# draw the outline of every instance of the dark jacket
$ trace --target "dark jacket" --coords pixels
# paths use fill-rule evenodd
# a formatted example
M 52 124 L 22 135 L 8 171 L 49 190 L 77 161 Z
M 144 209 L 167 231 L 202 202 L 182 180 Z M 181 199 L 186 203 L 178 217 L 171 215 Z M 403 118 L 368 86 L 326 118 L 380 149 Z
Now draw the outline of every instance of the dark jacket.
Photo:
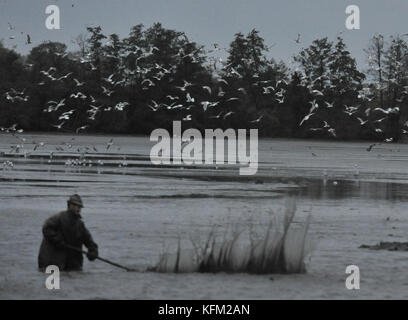
M 44 270 L 48 265 L 57 265 L 61 271 L 78 270 L 82 270 L 83 260 L 83 254 L 65 247 L 66 244 L 82 250 L 82 244 L 88 248 L 88 252 L 98 256 L 98 246 L 93 240 L 92 236 L 85 226 L 80 215 L 76 215 L 69 211 L 64 211 L 47 219 L 43 226 L 43 237 L 38 258 L 38 265 L 40 270 Z

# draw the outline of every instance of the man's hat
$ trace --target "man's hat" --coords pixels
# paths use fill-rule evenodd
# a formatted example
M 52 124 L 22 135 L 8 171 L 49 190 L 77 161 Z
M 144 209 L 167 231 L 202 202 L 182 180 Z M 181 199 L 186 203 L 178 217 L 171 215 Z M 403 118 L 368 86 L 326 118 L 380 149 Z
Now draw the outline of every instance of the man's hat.
M 77 194 L 72 195 L 69 199 L 68 202 L 69 203 L 74 204 L 80 206 L 81 208 L 83 207 L 83 203 L 81 197 Z

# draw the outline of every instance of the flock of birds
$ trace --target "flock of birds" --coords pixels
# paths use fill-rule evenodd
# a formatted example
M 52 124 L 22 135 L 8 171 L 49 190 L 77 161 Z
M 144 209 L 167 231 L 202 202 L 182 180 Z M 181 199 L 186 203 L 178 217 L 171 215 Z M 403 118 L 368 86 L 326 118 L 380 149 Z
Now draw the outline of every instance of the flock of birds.
M 215 79 L 217 83 L 212 89 L 209 85 L 201 86 L 202 94 L 206 94 L 210 98 L 199 102 L 190 89 L 197 90 L 197 85 L 185 80 L 180 84 L 174 84 L 174 89 L 178 91 L 178 94 L 167 95 L 165 101 L 158 102 L 152 99 L 146 106 L 153 112 L 164 110 L 183 110 L 187 112 L 180 120 L 185 121 L 193 121 L 193 115 L 188 113 L 191 108 L 201 107 L 204 113 L 211 108 L 215 108 L 221 104 L 233 107 L 235 102 L 243 98 L 247 95 L 246 89 L 242 87 L 237 89 L 235 93 L 228 90 L 229 96 L 223 99 L 229 86 L 228 77 L 244 77 L 234 68 L 219 58 L 215 60 L 223 64 L 223 71 L 228 70 L 223 77 L 219 76 Z M 61 99 L 48 101 L 44 107 L 43 112 L 56 112 L 63 110 L 58 117 L 59 122 L 51 125 L 58 129 L 63 129 L 79 109 L 73 106 L 81 102 L 89 107 L 86 111 L 88 116 L 87 120 L 94 121 L 99 113 L 110 111 L 123 111 L 131 105 L 126 101 L 120 101 L 112 105 L 107 105 L 100 102 L 91 95 L 80 91 L 86 83 L 77 79 L 72 72 L 65 74 L 58 74 L 57 67 L 51 67 L 47 70 L 41 70 L 40 74 L 45 78 L 38 83 L 39 86 L 49 85 L 54 82 L 63 82 L 68 85 L 67 81 L 71 81 L 76 91 Z M 176 66 L 168 68 L 156 63 L 148 67 L 136 66 L 136 71 L 123 68 L 103 79 L 104 84 L 100 86 L 100 98 L 113 98 L 117 87 L 126 84 L 137 79 L 143 90 L 148 90 L 158 85 L 161 80 L 175 71 Z M 284 103 L 286 90 L 281 86 L 288 83 L 284 80 L 279 80 L 272 86 L 272 81 L 255 81 L 252 86 L 261 86 L 264 95 L 273 95 L 279 104 Z M 8 102 L 29 102 L 29 96 L 25 94 L 25 90 L 19 91 L 12 88 L 5 95 Z M 150 57 L 154 52 L 160 50 L 156 47 L 152 47 L 148 51 L 136 46 L 135 52 L 138 56 L 137 61 Z M 182 47 L 175 56 L 180 59 L 190 58 L 192 63 L 199 62 L 195 57 L 197 52 L 187 53 Z M 220 111 L 215 115 L 209 117 L 212 119 L 220 119 L 225 120 L 237 112 L 233 110 Z M 91 71 L 97 70 L 90 59 L 89 55 L 79 58 L 80 63 L 89 66 Z M 249 121 L 251 123 L 260 123 L 264 116 L 260 113 L 257 118 Z M 89 128 L 89 124 L 78 127 L 74 131 L 78 133 Z M 207 51 L 211 53 L 223 49 L 214 43 L 214 48 Z M 253 75 L 254 79 L 260 75 Z M 248 64 L 254 61 L 247 61 Z
M 99 154 L 102 152 L 107 152 L 113 148 L 114 144 L 114 139 L 112 138 L 108 140 L 103 148 L 99 147 L 99 150 L 95 145 L 85 146 L 75 146 L 74 144 L 76 139 L 75 137 L 58 145 L 52 145 L 48 146 L 44 141 L 32 141 L 28 143 L 26 138 L 19 134 L 23 133 L 23 129 L 17 129 L 17 123 L 8 128 L 0 127 L 0 132 L 9 133 L 20 142 L 17 144 L 12 144 L 9 151 L 10 154 L 21 154 L 25 159 L 30 158 L 33 153 L 37 151 L 43 151 L 49 158 L 48 163 L 52 163 L 55 153 L 76 154 L 80 156 L 65 161 L 65 167 L 81 167 L 104 166 L 104 161 L 100 159 L 94 161 L 90 159 L 86 159 L 86 154 Z M 8 160 L 2 163 L 2 170 L 9 170 L 13 169 L 14 165 L 12 161 Z M 119 168 L 128 166 L 128 162 L 126 160 L 126 156 L 123 156 L 123 160 L 118 163 Z M 118 146 L 115 151 L 118 152 L 122 149 Z M 1 152 L 0 156 L 4 156 L 5 152 Z M 30 144 L 30 148 L 26 146 Z M 51 149 L 55 151 L 48 151 Z
M 104 78 L 97 99 L 93 95 L 82 92 L 86 82 L 79 79 L 71 72 L 64 74 L 60 74 L 55 66 L 39 71 L 43 78 L 37 85 L 42 86 L 60 82 L 75 88 L 75 91 L 60 99 L 47 101 L 43 109 L 44 113 L 58 113 L 58 122 L 51 125 L 60 130 L 66 127 L 69 122 L 80 110 L 76 107 L 79 102 L 88 107 L 86 111 L 88 123 L 73 129 L 76 134 L 86 131 L 90 126 L 89 121 L 95 121 L 98 114 L 111 111 L 121 112 L 130 107 L 130 103 L 126 101 L 119 101 L 108 106 L 100 100 L 114 99 L 117 88 L 136 82 L 140 85 L 142 90 L 149 90 L 157 85 L 164 79 L 171 82 L 171 74 L 176 71 L 176 66 L 166 67 L 157 63 L 147 65 L 138 63 L 160 51 L 156 46 L 146 49 L 135 46 L 135 50 L 132 54 L 137 56 L 136 70 L 130 70 L 124 67 Z M 193 113 L 187 112 L 193 108 L 202 108 L 202 112 L 206 113 L 210 109 L 215 110 L 209 119 L 225 120 L 236 113 L 234 107 L 238 101 L 245 98 L 248 89 L 241 87 L 232 92 L 228 81 L 232 78 L 242 79 L 243 75 L 238 71 L 240 66 L 234 67 L 218 57 L 210 57 L 214 67 L 215 82 L 211 86 L 195 84 L 184 79 L 182 83 L 174 83 L 173 87 L 175 94 L 167 95 L 164 101 L 151 100 L 145 106 L 152 112 L 156 112 L 172 110 L 183 110 L 184 114 L 180 120 L 186 122 L 193 120 Z M 303 75 L 301 83 L 307 86 L 313 98 L 309 112 L 300 120 L 299 127 L 304 126 L 306 122 L 316 117 L 321 109 L 334 109 L 334 102 L 323 100 L 324 93 L 316 89 L 316 83 L 326 79 L 319 78 L 312 80 Z M 271 80 L 259 80 L 259 74 L 252 74 L 253 82 L 251 86 L 261 91 L 263 95 L 269 97 L 279 105 L 285 103 L 287 82 L 284 78 L 277 81 Z M 30 151 L 24 150 L 25 138 L 19 135 L 24 131 L 15 124 L 8 128 L 0 128 L 1 132 L 10 133 L 19 140 L 18 144 L 11 146 L 10 152 L 19 153 L 24 151 L 28 158 L 31 153 L 44 146 L 44 142 L 33 142 L 34 148 Z M 6 101 L 10 103 L 28 103 L 30 98 L 23 89 L 10 88 L 5 94 Z M 373 111 L 384 116 L 373 123 L 381 124 L 391 114 L 399 113 L 399 107 L 384 109 L 378 107 L 373 109 L 368 108 L 363 112 L 367 118 Z M 355 115 L 360 111 L 360 106 L 344 106 L 343 112 L 357 121 L 362 126 L 368 125 L 368 120 Z M 196 53 L 202 52 L 203 47 L 187 54 L 182 47 L 174 57 L 181 60 L 188 58 L 191 63 L 199 63 Z M 321 126 L 308 128 L 312 131 L 326 132 L 334 137 L 338 136 L 335 128 L 323 119 Z M 92 62 L 90 54 L 79 58 L 80 63 L 91 71 L 99 70 Z M 359 92 L 358 97 L 362 100 L 372 101 L 373 97 L 367 87 Z M 95 146 L 78 147 L 76 152 L 80 153 L 99 152 Z M 92 165 L 81 160 L 69 160 L 65 166 L 81 166 Z M 61 146 L 56 146 L 56 152 L 71 151 L 72 143 L 65 143 Z M 264 114 L 258 114 L 256 119 L 247 120 L 252 124 L 260 125 L 264 119 Z M 212 54 L 222 50 L 227 51 L 214 43 L 211 48 L 204 53 Z M 242 65 L 249 65 L 255 62 L 250 59 L 242 59 Z M 113 144 L 113 138 L 106 145 L 107 152 Z M 298 44 L 302 41 L 299 33 L 294 41 Z M 215 111 L 219 105 L 224 105 L 224 110 Z M 197 96 L 198 90 L 200 98 L 207 95 L 208 99 L 200 100 Z M 217 63 L 220 63 L 222 72 L 217 72 Z M 3 168 L 11 168 L 11 163 L 3 164 Z M 374 131 L 382 134 L 382 129 L 378 127 Z M 55 53 L 59 56 L 67 56 L 67 53 Z M 31 43 L 31 38 L 27 33 L 27 42 Z M 404 87 L 404 94 L 408 94 L 408 87 Z M 391 142 L 393 138 L 387 138 L 384 142 Z M 373 144 L 366 151 L 371 151 Z M 11 31 L 14 27 L 9 24 Z M 403 130 L 404 134 L 408 132 Z
M 390 108 L 384 109 L 379 107 L 373 108 L 367 107 L 364 111 L 365 119 L 356 115 L 361 110 L 361 105 L 353 106 L 344 105 L 343 112 L 350 117 L 358 121 L 359 125 L 362 126 L 368 125 L 369 121 L 368 118 L 372 112 L 383 116 L 379 119 L 373 121 L 373 125 L 380 124 L 385 120 L 389 119 L 389 115 L 394 114 L 398 114 L 400 111 L 399 107 Z M 327 109 L 329 110 L 334 108 L 334 102 L 325 101 L 323 100 L 319 105 L 314 98 L 314 101 L 310 101 L 311 107 L 308 113 L 304 116 L 299 125 L 300 126 L 317 114 L 317 111 L 321 109 Z M 326 131 L 335 138 L 337 136 L 335 130 L 327 121 L 323 120 L 321 127 L 309 128 L 310 131 Z M 358 92 L 358 98 L 364 101 L 370 102 L 373 98 L 368 88 L 364 88 Z M 313 81 L 307 86 L 314 97 L 325 96 L 322 92 L 313 88 L 315 82 L 320 80 L 319 77 Z M 375 126 L 374 131 L 379 134 L 384 133 L 383 129 Z M 408 86 L 405 86 L 402 94 L 408 96 Z M 394 138 L 390 137 L 391 138 L 385 138 L 384 142 L 392 142 Z M 402 134 L 407 134 L 408 130 L 402 129 Z M 408 129 L 408 120 L 403 126 Z
M 15 26 L 13 26 L 9 21 L 8 24 L 8 30 L 14 33 L 13 34 L 9 36 L 9 40 L 15 40 L 16 38 L 16 31 L 17 33 Z M 28 45 L 32 44 L 32 42 L 30 34 L 26 33 L 25 33 L 22 31 L 20 31 L 20 36 L 25 36 L 25 44 Z M 14 45 L 13 48 L 14 49 L 18 46 L 16 45 Z
M 161 110 L 183 110 L 187 111 L 200 105 L 205 113 L 209 108 L 216 108 L 222 102 L 224 106 L 242 99 L 247 93 L 247 89 L 242 87 L 237 89 L 235 94 L 228 92 L 231 96 L 223 100 L 229 83 L 226 78 L 231 77 L 243 78 L 243 76 L 233 67 L 218 57 L 212 55 L 209 59 L 213 64 L 215 70 L 217 70 L 217 63 L 221 63 L 225 77 L 220 76 L 215 72 L 217 84 L 216 92 L 213 94 L 214 89 L 209 86 L 202 86 L 201 90 L 207 93 L 210 99 L 215 94 L 217 99 L 198 101 L 189 90 L 197 85 L 184 79 L 182 85 L 174 85 L 174 88 L 179 90 L 178 95 L 166 95 L 166 101 L 158 102 L 152 99 L 146 106 L 153 112 L 157 112 Z M 60 122 L 51 126 L 61 130 L 79 109 L 73 107 L 68 107 L 76 104 L 76 99 L 89 105 L 87 112 L 89 121 L 94 121 L 99 112 L 116 111 L 123 111 L 130 106 L 129 102 L 122 101 L 110 106 L 99 103 L 97 99 L 80 91 L 86 83 L 77 79 L 71 72 L 59 76 L 55 66 L 48 69 L 39 71 L 45 79 L 37 84 L 41 86 L 55 82 L 72 80 L 77 90 L 66 97 L 56 101 L 51 100 L 46 103 L 43 112 L 56 112 L 61 109 L 68 108 L 57 117 Z M 137 77 L 143 90 L 148 90 L 155 86 L 164 78 L 171 75 L 177 66 L 165 67 L 156 63 L 151 67 L 142 66 L 138 63 L 160 51 L 155 45 L 147 50 L 134 45 L 134 51 L 129 55 L 136 55 L 136 70 L 131 70 L 121 67 L 119 71 L 102 79 L 106 84 L 100 86 L 102 98 L 114 96 L 116 88 L 121 85 L 125 85 Z M 252 86 L 262 88 L 262 95 L 273 95 L 273 99 L 279 104 L 284 104 L 286 91 L 282 84 L 287 85 L 286 80 L 282 79 L 273 84 L 273 80 L 256 81 L 259 75 L 254 73 Z M 196 58 L 196 53 L 201 52 L 212 54 L 222 50 L 228 51 L 215 42 L 210 49 L 206 51 L 201 47 L 187 54 L 182 47 L 175 56 L 182 60 L 188 58 L 193 63 L 201 62 Z M 323 101 L 325 105 L 321 106 L 316 100 L 310 101 L 311 107 L 309 111 L 300 122 L 299 127 L 316 115 L 318 110 L 322 108 L 334 108 L 333 102 Z M 11 103 L 18 102 L 29 102 L 29 96 L 25 94 L 25 88 L 21 91 L 11 88 L 5 95 L 6 100 Z M 323 96 L 324 94 L 315 88 L 315 82 L 321 81 L 321 77 L 311 81 L 304 76 L 302 80 L 304 84 L 308 79 L 308 87 L 312 95 Z M 335 138 L 336 130 L 329 125 L 327 121 L 323 121 L 322 127 L 310 128 L 311 131 L 326 131 Z M 237 112 L 232 109 L 220 112 L 208 118 L 225 120 Z M 94 72 L 98 69 L 92 62 L 89 54 L 84 57 L 79 57 L 79 62 L 89 66 L 90 70 Z M 381 112 L 387 115 L 398 112 L 398 108 L 391 108 L 387 109 L 375 108 L 373 112 Z M 351 116 L 359 110 L 359 106 L 345 106 L 344 112 Z M 359 93 L 359 98 L 371 101 L 366 88 Z M 259 113 L 258 118 L 249 120 L 249 123 L 260 124 L 265 115 Z M 74 129 L 77 134 L 91 127 L 87 124 Z M 187 114 L 182 117 L 181 121 L 193 121 L 193 114 Z M 355 117 L 361 126 L 367 125 L 368 120 L 364 120 L 360 117 Z M 243 58 L 242 64 L 250 65 L 256 61 Z M 301 43 L 301 35 L 299 32 L 294 41 L 297 45 Z M 8 21 L 9 30 L 15 30 L 14 26 Z M 31 37 L 27 33 L 27 44 L 31 44 Z M 388 117 L 384 117 L 373 122 L 380 123 Z M 65 58 L 67 53 L 54 53 Z M 376 133 L 382 133 L 382 128 L 375 128 Z M 108 41 L 104 46 L 110 46 L 112 41 Z M 366 113 L 367 117 L 371 110 L 367 108 Z M 408 86 L 403 93 L 408 94 Z M 187 42 L 189 42 L 187 36 L 183 34 Z M 108 54 L 107 57 L 116 57 Z M 392 141 L 391 137 L 386 142 Z
M 12 161 L 6 160 L 8 161 L 4 161 L 2 165 L 2 170 L 6 171 L 9 170 L 10 170 L 14 168 L 14 163 Z
M 87 111 L 89 121 L 94 121 L 98 113 L 110 111 L 123 111 L 131 105 L 125 101 L 118 102 L 114 105 L 108 106 L 101 104 L 91 95 L 86 95 L 78 89 L 86 84 L 80 81 L 70 73 L 60 76 L 55 76 L 57 71 L 55 67 L 40 71 L 50 81 L 66 81 L 71 77 L 78 91 L 72 93 L 68 96 L 57 101 L 51 100 L 46 103 L 43 112 L 56 112 L 69 106 L 67 100 L 73 101 L 78 100 L 85 102 L 90 106 Z M 195 84 L 183 79 L 183 85 L 175 86 L 179 91 L 179 95 L 166 95 L 167 102 L 158 102 L 152 99 L 147 106 L 153 113 L 162 110 L 188 110 L 199 105 L 205 113 L 209 108 L 216 108 L 222 100 L 210 100 L 198 101 L 189 90 Z M 272 80 L 255 81 L 252 86 L 261 86 L 263 95 L 272 95 L 278 104 L 284 103 L 286 90 L 283 86 L 289 84 L 283 79 L 272 85 Z M 160 80 L 171 71 L 156 63 L 154 67 L 139 69 L 138 73 L 146 74 L 154 70 L 158 71 L 141 81 L 142 89 L 147 90 L 157 84 L 152 79 Z M 114 88 L 107 89 L 108 84 L 114 87 L 127 82 L 126 78 L 117 81 L 113 80 L 116 74 L 112 74 L 103 79 L 107 85 L 101 85 L 102 96 L 111 97 L 115 92 Z M 311 107 L 309 111 L 300 122 L 299 127 L 316 114 L 319 108 L 334 108 L 334 102 L 323 101 L 325 106 L 320 105 L 314 100 L 310 101 Z M 25 95 L 25 89 L 21 91 L 11 88 L 5 95 L 6 100 L 10 102 L 29 102 L 29 96 Z M 60 130 L 79 109 L 73 108 L 60 113 L 58 117 L 59 123 L 51 125 Z M 217 77 L 218 87 L 216 95 L 219 99 L 224 97 L 228 82 L 225 78 Z M 247 94 L 246 89 L 241 87 L 236 90 L 236 94 L 224 100 L 223 104 L 233 103 Z M 336 138 L 336 131 L 325 120 L 322 127 L 310 128 L 311 131 L 320 131 L 325 130 Z M 225 120 L 236 112 L 231 110 L 221 112 L 208 118 Z M 380 112 L 386 115 L 399 112 L 398 107 L 386 109 L 376 108 L 372 112 Z M 359 106 L 350 106 L 344 105 L 344 112 L 351 116 L 359 110 Z M 317 97 L 324 95 L 321 91 L 313 89 L 315 82 L 321 79 L 315 79 L 309 86 L 311 94 Z M 227 77 L 234 76 L 243 78 L 234 68 L 230 67 Z M 211 97 L 214 90 L 209 86 L 201 86 L 201 89 Z M 76 128 L 74 132 L 79 133 L 86 130 L 91 125 L 87 124 Z M 265 115 L 259 114 L 257 119 L 250 120 L 249 123 L 260 123 Z M 187 114 L 180 120 L 185 121 L 192 121 L 192 114 Z M 368 120 L 364 120 L 360 117 L 356 117 L 361 126 L 367 124 Z M 368 99 L 362 90 L 358 97 Z M 373 121 L 380 124 L 386 117 Z M 382 129 L 376 127 L 375 132 L 381 133 Z M 368 116 L 371 109 L 368 108 L 365 113 Z M 41 81 L 38 85 L 44 85 L 46 81 Z M 147 56 L 152 54 L 148 52 Z M 136 73 L 127 71 L 129 73 Z
M 105 165 L 105 163 L 103 160 L 99 159 L 95 161 L 94 161 L 90 159 L 80 158 L 80 159 L 74 158 L 76 159 L 69 159 L 64 162 L 65 167 L 92 167 L 96 166 L 101 167 Z M 126 161 L 126 157 L 123 157 L 123 161 L 122 159 L 118 164 L 119 168 L 128 166 L 128 162 Z
M 207 94 L 209 99 L 200 101 L 194 96 L 193 91 L 197 92 L 197 85 L 184 79 L 182 84 L 173 84 L 178 94 L 167 95 L 165 101 L 156 102 L 153 98 L 146 106 L 153 112 L 164 110 L 183 110 L 188 112 L 180 119 L 184 121 L 192 121 L 194 116 L 187 111 L 200 106 L 205 113 L 210 109 L 215 109 L 221 104 L 225 107 L 231 106 L 230 110 L 223 110 L 214 115 L 209 116 L 210 119 L 216 119 L 225 120 L 236 113 L 234 106 L 238 100 L 242 99 L 248 94 L 246 89 L 242 87 L 238 88 L 235 93 L 228 89 L 228 77 L 244 78 L 236 69 L 219 58 L 210 57 L 216 62 L 223 64 L 224 78 L 216 72 L 215 77 L 216 84 L 211 87 L 207 85 L 201 87 L 201 92 Z M 72 81 L 76 91 L 61 99 L 48 101 L 44 107 L 43 111 L 49 113 L 65 110 L 58 115 L 59 123 L 51 125 L 60 130 L 66 125 L 80 109 L 73 107 L 79 100 L 90 107 L 86 111 L 88 121 L 95 121 L 98 114 L 102 112 L 115 111 L 124 111 L 131 104 L 126 101 L 120 101 L 111 105 L 107 105 L 100 102 L 91 95 L 83 93 L 81 89 L 86 83 L 77 79 L 71 72 L 59 76 L 55 66 L 48 69 L 39 71 L 44 78 L 38 85 L 42 86 L 51 82 Z M 176 66 L 168 68 L 156 63 L 149 67 L 136 66 L 136 70 L 131 70 L 124 68 L 103 78 L 104 84 L 100 86 L 101 98 L 113 98 L 115 91 L 118 86 L 127 84 L 137 78 L 143 90 L 148 90 L 156 86 L 165 77 L 172 74 Z M 261 88 L 262 94 L 270 96 L 279 104 L 283 104 L 285 100 L 287 81 L 283 79 L 275 82 L 271 80 L 256 80 L 260 76 L 254 73 L 252 86 Z M 330 109 L 334 108 L 334 103 L 329 101 L 321 101 L 317 102 L 316 98 L 324 96 L 323 92 L 315 89 L 315 83 L 322 80 L 320 76 L 312 81 L 303 76 L 302 81 L 308 88 L 315 99 L 310 101 L 311 107 L 308 113 L 300 120 L 299 127 L 312 118 L 316 117 L 318 110 L 325 108 Z M 12 88 L 5 95 L 6 100 L 11 103 L 18 102 L 29 102 L 29 96 L 25 94 L 25 89 L 20 91 Z M 379 108 L 367 108 L 364 113 L 368 117 L 371 111 L 381 113 L 385 116 L 373 122 L 380 124 L 387 119 L 388 115 L 399 112 L 399 107 L 385 109 Z M 135 51 L 138 56 L 137 61 L 150 57 L 155 52 L 160 50 L 156 47 L 152 47 L 148 51 L 136 46 Z M 321 126 L 308 129 L 312 131 L 326 131 L 335 138 L 336 130 L 327 121 L 323 121 Z M 360 110 L 360 106 L 350 106 L 344 105 L 344 113 L 351 117 Z M 186 54 L 182 47 L 176 55 L 181 59 L 189 57 L 195 63 L 195 52 Z M 370 101 L 373 99 L 366 87 L 365 88 L 359 92 L 359 99 Z M 81 64 L 87 64 L 91 70 L 98 70 L 92 63 L 89 55 L 80 58 Z M 76 134 L 85 131 L 91 126 L 87 124 L 74 129 Z M 249 120 L 249 123 L 260 124 L 264 117 L 262 113 L 255 119 Z M 369 120 L 355 116 L 356 121 L 362 126 L 367 124 Z M 213 44 L 213 48 L 206 53 L 214 52 L 222 48 L 217 44 Z M 248 59 L 244 59 L 243 63 L 251 64 L 255 62 Z M 382 133 L 383 129 L 377 127 L 374 132 Z M 408 94 L 408 87 L 405 87 L 403 94 Z M 300 44 L 300 33 L 295 41 Z M 393 138 L 387 138 L 385 142 L 391 142 Z M 228 90 L 228 98 L 224 97 Z M 408 132 L 403 130 L 404 134 Z

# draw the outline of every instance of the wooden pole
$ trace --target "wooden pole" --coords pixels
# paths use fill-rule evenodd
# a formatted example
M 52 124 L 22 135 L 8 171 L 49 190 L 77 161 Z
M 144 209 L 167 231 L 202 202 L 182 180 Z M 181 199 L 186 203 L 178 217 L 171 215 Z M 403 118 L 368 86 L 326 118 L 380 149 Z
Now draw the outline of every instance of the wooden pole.
M 140 271 L 138 270 L 129 268 L 116 263 L 106 259 L 102 258 L 98 256 L 97 255 L 96 259 L 112 265 L 130 272 L 131 271 Z M 65 245 L 65 247 L 75 251 L 80 252 L 84 254 L 88 254 L 88 252 L 77 248 L 69 245 Z

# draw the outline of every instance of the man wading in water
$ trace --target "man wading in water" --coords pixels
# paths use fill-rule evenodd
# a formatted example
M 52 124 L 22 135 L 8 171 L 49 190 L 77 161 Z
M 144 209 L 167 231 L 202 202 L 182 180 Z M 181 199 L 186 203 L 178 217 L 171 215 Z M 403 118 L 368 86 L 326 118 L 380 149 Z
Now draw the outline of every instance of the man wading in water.
M 62 212 L 47 219 L 44 224 L 42 231 L 44 236 L 42 241 L 38 258 L 38 265 L 40 270 L 43 271 L 50 265 L 54 265 L 59 267 L 60 271 L 78 271 L 82 270 L 83 258 L 81 251 L 71 250 L 68 246 L 74 247 L 79 250 L 82 250 L 82 244 L 88 248 L 87 258 L 91 261 L 95 260 L 98 256 L 98 247 L 85 225 L 80 214 L 83 204 L 80 196 L 76 194 L 69 198 L 68 202 L 68 210 Z

